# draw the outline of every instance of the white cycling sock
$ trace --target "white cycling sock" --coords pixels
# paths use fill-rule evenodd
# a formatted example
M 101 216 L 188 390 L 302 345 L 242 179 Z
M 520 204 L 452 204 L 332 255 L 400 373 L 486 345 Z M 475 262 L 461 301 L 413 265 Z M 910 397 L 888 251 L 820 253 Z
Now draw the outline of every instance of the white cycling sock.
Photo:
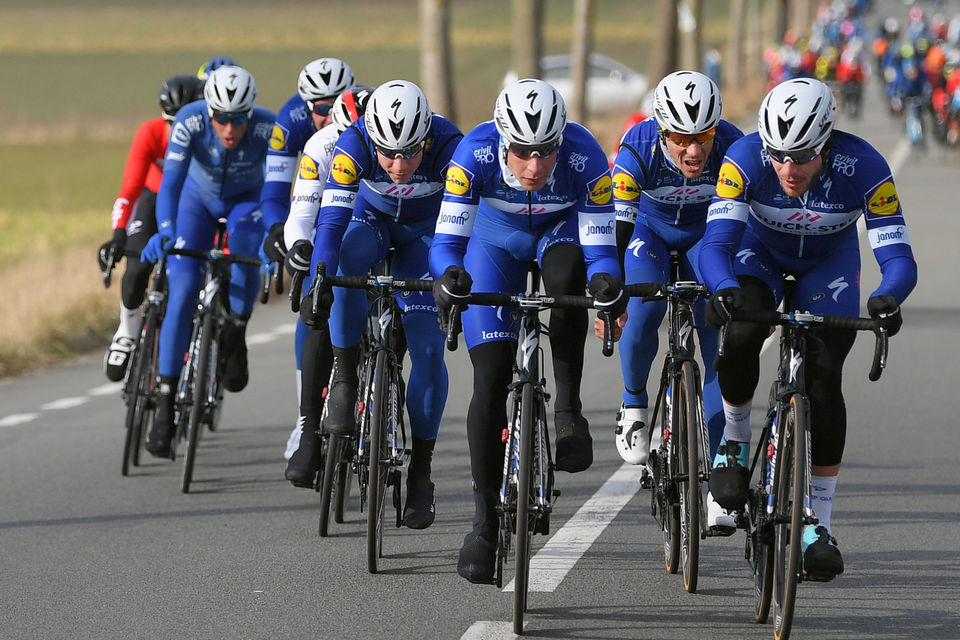
M 723 407 L 725 422 L 723 436 L 727 441 L 750 442 L 752 432 L 750 424 L 751 404 L 749 402 L 744 405 L 736 406 L 729 403 L 724 398 Z
M 811 497 L 812 507 L 819 521 L 820 525 L 825 527 L 828 532 L 832 532 L 831 523 L 833 500 L 838 478 L 837 476 L 823 476 L 811 475 Z
M 131 309 L 126 308 L 121 302 L 120 311 L 120 323 L 114 338 L 124 337 L 133 339 L 137 335 L 139 328 L 139 308 Z

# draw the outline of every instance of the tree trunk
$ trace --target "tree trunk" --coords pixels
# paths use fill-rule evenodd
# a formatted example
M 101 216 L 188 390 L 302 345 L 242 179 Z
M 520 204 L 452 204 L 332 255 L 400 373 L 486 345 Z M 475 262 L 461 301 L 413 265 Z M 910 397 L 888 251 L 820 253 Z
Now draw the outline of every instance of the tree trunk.
M 446 117 L 455 123 L 457 118 L 452 77 L 452 60 L 453 56 L 450 44 L 449 23 L 449 0 L 419 0 L 421 31 L 421 65 L 420 74 L 422 87 L 430 104 L 431 110 Z
M 744 78 L 743 67 L 743 46 L 744 34 L 745 0 L 731 0 L 730 7 L 730 38 L 728 42 L 727 62 L 724 70 L 725 82 L 729 87 L 740 87 Z
M 657 0 L 657 28 L 658 40 L 655 45 L 651 59 L 650 77 L 654 79 L 654 84 L 662 78 L 677 68 L 678 37 L 677 30 L 677 0 Z
M 587 115 L 586 90 L 589 73 L 589 57 L 592 47 L 592 36 L 594 9 L 594 0 L 575 0 L 573 23 L 572 63 L 571 76 L 573 88 L 571 103 L 568 107 L 568 114 L 570 119 L 577 122 L 585 122 Z
M 514 67 L 517 71 L 518 78 L 537 78 L 541 77 L 540 59 L 542 55 L 542 30 L 543 0 L 514 0 L 513 7 L 514 16 L 513 23 L 513 45 Z
M 680 43 L 680 68 L 699 71 L 703 66 L 702 61 L 703 55 L 702 26 L 703 4 L 702 0 L 680 0 L 679 6 L 678 27 Z

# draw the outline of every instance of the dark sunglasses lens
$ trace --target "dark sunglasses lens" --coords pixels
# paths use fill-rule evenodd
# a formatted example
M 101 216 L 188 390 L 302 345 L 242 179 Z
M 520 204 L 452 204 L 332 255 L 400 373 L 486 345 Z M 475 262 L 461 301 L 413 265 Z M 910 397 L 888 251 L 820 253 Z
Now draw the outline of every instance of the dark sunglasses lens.
M 225 125 L 232 123 L 235 125 L 241 125 L 247 122 L 249 115 L 248 113 L 215 113 L 213 117 L 220 124 Z
M 514 155 L 522 159 L 529 159 L 533 157 L 539 157 L 543 158 L 551 156 L 559 147 L 555 142 L 549 144 L 532 146 L 522 145 L 511 145 L 510 150 Z
M 784 163 L 789 161 L 795 164 L 804 164 L 815 158 L 819 152 L 815 149 L 808 149 L 796 151 L 785 151 L 770 149 L 768 147 L 767 151 L 769 156 L 775 161 L 779 163 Z
M 421 144 L 409 147 L 395 150 L 393 149 L 387 149 L 377 146 L 376 148 L 380 154 L 392 159 L 402 158 L 403 159 L 409 159 L 415 156 L 423 149 L 423 145 Z
M 332 109 L 333 105 L 332 104 L 314 104 L 312 111 L 316 114 L 320 116 L 327 116 Z

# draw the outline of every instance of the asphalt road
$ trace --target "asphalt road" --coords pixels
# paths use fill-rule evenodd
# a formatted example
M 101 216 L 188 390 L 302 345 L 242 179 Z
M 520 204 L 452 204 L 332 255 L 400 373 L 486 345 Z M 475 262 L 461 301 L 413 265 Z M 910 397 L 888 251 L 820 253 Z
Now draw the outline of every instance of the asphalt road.
M 451 390 L 436 452 L 437 522 L 426 531 L 387 530 L 381 575 L 365 572 L 363 517 L 353 504 L 348 519 L 325 540 L 317 536 L 317 495 L 284 482 L 282 450 L 296 413 L 292 350 L 292 316 L 281 302 L 259 307 L 250 325 L 251 381 L 247 391 L 227 397 L 221 429 L 202 441 L 191 495 L 178 492 L 180 464 L 148 459 L 127 478 L 120 477 L 123 411 L 116 385 L 105 385 L 97 352 L 65 365 L 0 382 L 0 633 L 1 638 L 494 638 L 509 637 L 512 593 L 464 582 L 455 572 L 456 554 L 472 516 L 465 424 L 471 372 L 465 351 L 450 354 Z M 801 584 L 793 636 L 799 638 L 960 638 L 960 438 L 951 399 L 958 379 L 956 274 L 960 216 L 956 215 L 960 156 L 937 149 L 905 150 L 899 128 L 873 103 L 861 121 L 839 124 L 870 139 L 893 164 L 920 270 L 920 284 L 904 308 L 905 326 L 892 343 L 889 368 L 879 383 L 867 383 L 871 340 L 859 340 L 847 362 L 845 385 L 850 424 L 833 523 L 846 560 L 846 573 L 831 584 Z M 557 555 L 577 561 L 546 591 L 531 593 L 527 635 L 542 638 L 769 638 L 771 626 L 752 624 L 752 581 L 743 554 L 743 535 L 703 542 L 699 593 L 685 594 L 680 577 L 664 572 L 659 534 L 648 509 L 648 493 L 636 490 L 634 468 L 623 469 L 612 445 L 613 416 L 619 403 L 619 369 L 616 359 L 603 359 L 591 340 L 583 396 L 595 440 L 596 463 L 586 473 L 557 475 L 560 490 L 550 542 L 559 545 Z M 879 280 L 870 251 L 864 253 L 863 298 Z

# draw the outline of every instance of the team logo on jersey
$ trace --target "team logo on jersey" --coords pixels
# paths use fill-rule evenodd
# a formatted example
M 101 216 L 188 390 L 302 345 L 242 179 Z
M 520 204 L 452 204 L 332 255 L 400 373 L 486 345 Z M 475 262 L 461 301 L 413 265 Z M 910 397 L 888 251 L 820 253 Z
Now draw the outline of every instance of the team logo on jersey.
M 453 195 L 461 196 L 467 193 L 470 188 L 470 180 L 465 171 L 461 167 L 453 165 L 446 172 L 445 184 L 447 192 Z
M 358 179 L 358 174 L 356 166 L 353 160 L 347 155 L 343 153 L 338 153 L 333 159 L 331 164 L 330 173 L 335 182 L 342 185 L 350 185 L 356 183 Z
M 628 201 L 636 199 L 640 192 L 638 185 L 634 178 L 628 173 L 620 171 L 615 174 L 612 181 L 615 199 Z
M 726 161 L 721 167 L 717 183 L 716 192 L 717 196 L 725 198 L 735 198 L 741 195 L 744 190 L 744 181 L 739 171 L 733 163 Z
M 284 149 L 286 145 L 286 131 L 278 124 L 274 124 L 270 138 L 270 149 L 278 151 Z
M 314 160 L 309 155 L 303 155 L 300 162 L 299 171 L 299 178 L 306 180 L 314 180 L 318 179 L 318 169 Z
M 589 193 L 589 198 L 592 203 L 599 205 L 604 205 L 610 202 L 612 194 L 612 182 L 609 175 L 603 175 L 595 182 Z
M 892 181 L 888 180 L 881 184 L 870 197 L 868 201 L 868 208 L 871 213 L 882 216 L 890 215 L 896 213 L 899 208 L 899 199 L 894 185 Z

